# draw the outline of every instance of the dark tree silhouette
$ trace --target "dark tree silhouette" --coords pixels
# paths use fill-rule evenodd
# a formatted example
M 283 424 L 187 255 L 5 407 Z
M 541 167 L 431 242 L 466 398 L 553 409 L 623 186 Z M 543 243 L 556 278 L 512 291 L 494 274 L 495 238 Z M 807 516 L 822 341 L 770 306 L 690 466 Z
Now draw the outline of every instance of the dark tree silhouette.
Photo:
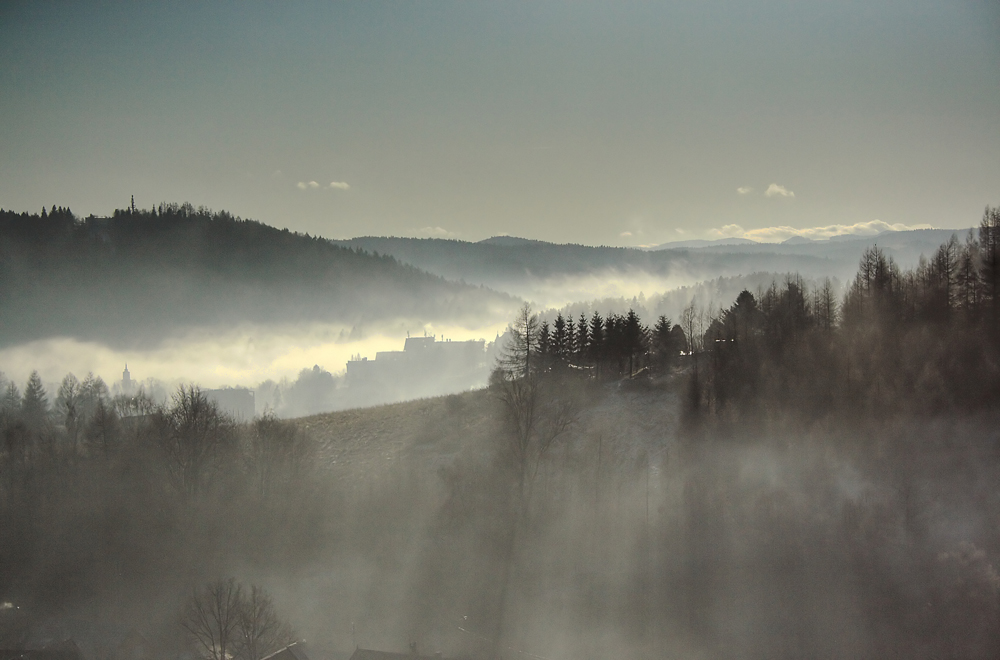
M 37 371 L 33 371 L 25 387 L 20 407 L 20 415 L 29 428 L 35 431 L 40 430 L 47 420 L 49 411 L 47 395 Z

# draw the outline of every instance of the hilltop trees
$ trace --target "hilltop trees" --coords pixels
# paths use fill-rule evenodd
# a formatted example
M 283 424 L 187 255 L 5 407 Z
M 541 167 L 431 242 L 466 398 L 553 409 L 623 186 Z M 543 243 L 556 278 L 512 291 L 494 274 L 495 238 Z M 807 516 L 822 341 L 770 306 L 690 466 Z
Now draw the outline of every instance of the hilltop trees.
M 551 324 L 543 321 L 536 326 L 535 359 L 526 361 L 541 374 L 576 374 L 596 379 L 631 378 L 638 373 L 666 373 L 684 352 L 691 366 L 689 405 L 694 409 L 707 402 L 709 410 L 756 411 L 781 408 L 823 415 L 840 406 L 852 406 L 869 412 L 894 410 L 902 406 L 978 407 L 1000 394 L 1000 265 L 1000 208 L 987 207 L 976 238 L 971 232 L 964 242 L 953 236 L 911 271 L 903 271 L 889 253 L 875 245 L 862 253 L 857 272 L 839 300 L 830 278 L 811 286 L 795 273 L 754 292 L 744 289 L 730 307 L 709 315 L 690 302 L 677 325 L 661 316 L 650 330 L 632 309 L 625 314 L 581 316 L 578 322 L 559 313 Z M 699 355 L 707 359 L 709 370 L 699 374 Z
M 558 313 L 551 325 L 546 321 L 537 322 L 533 368 L 545 373 L 563 373 L 574 370 L 596 379 L 630 377 L 645 369 L 664 372 L 674 365 L 679 354 L 686 346 L 684 331 L 665 317 L 661 317 L 653 330 L 643 323 L 635 311 L 631 308 L 625 315 L 611 314 L 605 318 L 595 311 L 589 320 L 582 313 L 577 321 Z
M 775 283 L 755 296 L 744 290 L 733 305 L 713 320 L 702 341 L 710 357 L 710 373 L 697 386 L 716 412 L 727 410 L 761 411 L 762 407 L 782 408 L 801 414 L 828 414 L 843 406 L 878 414 L 900 409 L 977 408 L 1000 395 L 1000 356 L 992 307 L 990 251 L 994 250 L 998 210 L 987 208 L 977 241 L 971 234 L 963 244 L 954 236 L 911 271 L 903 271 L 885 251 L 875 246 L 864 251 L 857 274 L 838 305 L 828 279 L 810 293 L 799 276 L 789 276 L 780 287 Z
M 686 345 L 683 331 L 679 325 L 674 325 L 667 317 L 660 315 L 650 335 L 650 346 L 655 366 L 660 371 L 665 371 L 676 363 L 679 355 Z
M 543 356 L 532 351 L 539 343 L 539 322 L 529 305 L 525 304 L 509 329 L 510 339 L 490 377 L 490 390 L 501 405 L 501 418 L 505 439 L 502 452 L 515 477 L 515 496 L 522 515 L 530 500 L 531 490 L 540 462 L 556 439 L 560 437 L 573 421 L 572 400 L 562 395 L 537 365 Z M 550 340 L 553 353 L 557 350 L 555 342 Z
M 981 264 L 979 268 L 983 299 L 988 304 L 992 318 L 994 333 L 1000 325 L 1000 206 L 991 208 L 987 206 L 980 224 L 979 231 L 978 257 Z

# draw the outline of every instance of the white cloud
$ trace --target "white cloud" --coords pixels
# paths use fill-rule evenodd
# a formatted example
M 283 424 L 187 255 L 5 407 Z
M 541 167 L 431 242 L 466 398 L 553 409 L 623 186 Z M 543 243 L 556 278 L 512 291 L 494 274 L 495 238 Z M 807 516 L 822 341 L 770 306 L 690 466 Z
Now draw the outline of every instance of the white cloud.
M 341 181 L 334 181 L 325 186 L 321 186 L 318 182 L 314 181 L 303 182 L 301 181 L 296 184 L 297 189 L 304 190 L 312 189 L 314 190 L 322 188 L 326 189 L 341 190 L 349 190 L 350 188 L 348 183 Z
M 632 232 L 628 231 L 626 231 L 621 233 L 620 232 L 620 237 L 630 237 L 632 236 Z
M 785 197 L 794 197 L 795 194 L 784 186 L 773 183 L 767 188 L 764 194 L 768 197 L 778 196 Z
M 719 228 L 710 229 L 708 233 L 714 238 L 724 238 L 743 237 L 746 232 L 739 224 L 729 224 Z
M 432 227 L 425 227 L 415 230 L 416 235 L 426 236 L 434 238 L 447 238 L 459 235 L 455 232 L 452 232 L 438 226 Z
M 886 231 L 902 231 L 933 228 L 929 224 L 908 225 L 901 223 L 887 223 L 878 219 L 849 225 L 839 224 L 806 228 L 796 228 L 788 226 L 778 226 L 744 230 L 741 226 L 733 224 L 709 230 L 708 234 L 714 238 L 729 238 L 734 237 L 745 238 L 761 242 L 780 242 L 796 236 L 817 240 L 848 235 L 861 237 L 874 236 Z
M 736 189 L 736 190 L 738 194 L 742 195 L 746 195 L 752 192 L 753 192 L 753 188 L 748 186 L 742 186 Z

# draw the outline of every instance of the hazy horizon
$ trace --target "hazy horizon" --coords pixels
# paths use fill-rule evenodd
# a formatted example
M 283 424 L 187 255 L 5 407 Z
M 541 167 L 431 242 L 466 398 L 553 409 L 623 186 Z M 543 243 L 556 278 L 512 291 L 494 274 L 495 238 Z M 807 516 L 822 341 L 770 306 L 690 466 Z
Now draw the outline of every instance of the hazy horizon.
M 368 235 L 449 236 L 473 241 L 500 234 L 595 245 L 653 245 L 677 239 L 809 235 L 863 231 L 874 222 L 904 228 L 961 226 L 995 202 L 1000 169 L 1000 8 L 994 3 L 789 3 L 760 0 L 753 3 L 638 4 L 548 3 L 531 7 L 447 2 L 430 6 L 393 3 L 199 6 L 180 11 L 168 4 L 6 2 L 0 10 L 0 112 L 0 199 L 3 207 L 31 211 L 56 203 L 84 215 L 127 206 L 133 194 L 139 207 L 184 200 L 280 226 L 333 238 Z
M 1000 3 L 996 0 L 790 0 L 463 2 L 164 2 L 0 0 L 0 658 L 47 656 L 79 660 L 358 660 L 839 659 L 990 660 L 1000 656 Z

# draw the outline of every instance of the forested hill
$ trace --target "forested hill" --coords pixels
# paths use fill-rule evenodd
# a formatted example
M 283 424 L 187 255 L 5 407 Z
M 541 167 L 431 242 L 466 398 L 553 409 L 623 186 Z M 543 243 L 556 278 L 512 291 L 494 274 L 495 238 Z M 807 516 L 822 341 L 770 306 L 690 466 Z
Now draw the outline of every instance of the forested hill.
M 37 214 L 0 211 L 0 345 L 7 346 L 45 337 L 68 336 L 115 345 L 151 344 L 181 329 L 245 322 L 262 323 L 329 321 L 351 325 L 399 318 L 450 321 L 504 314 L 516 304 L 506 295 L 445 280 L 393 259 L 335 245 L 319 238 L 278 229 L 225 213 L 172 204 L 152 210 L 118 210 L 110 217 L 77 218 L 67 209 L 57 208 Z
M 385 237 L 360 237 L 336 242 L 342 246 L 389 254 L 404 262 L 447 278 L 481 284 L 520 295 L 523 284 L 530 280 L 601 274 L 611 271 L 622 273 L 644 273 L 662 278 L 675 277 L 693 281 L 760 272 L 797 272 L 806 277 L 851 277 L 864 250 L 876 244 L 903 266 L 913 267 L 921 254 L 929 255 L 951 236 L 952 230 L 925 230 L 904 232 L 888 232 L 877 237 L 778 244 L 730 244 L 672 248 L 667 244 L 655 250 L 551 243 L 506 237 L 498 237 L 475 243 L 456 240 Z M 968 230 L 959 230 L 960 239 Z

